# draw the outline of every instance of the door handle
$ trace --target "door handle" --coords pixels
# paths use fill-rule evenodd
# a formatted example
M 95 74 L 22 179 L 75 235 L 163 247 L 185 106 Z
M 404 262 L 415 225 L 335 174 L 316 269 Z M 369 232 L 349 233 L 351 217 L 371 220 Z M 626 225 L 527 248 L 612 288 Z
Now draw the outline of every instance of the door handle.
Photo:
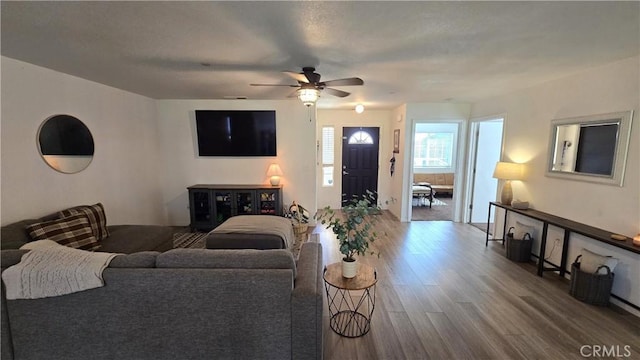
M 344 175 L 348 175 L 349 173 L 347 171 L 343 170 L 342 173 Z

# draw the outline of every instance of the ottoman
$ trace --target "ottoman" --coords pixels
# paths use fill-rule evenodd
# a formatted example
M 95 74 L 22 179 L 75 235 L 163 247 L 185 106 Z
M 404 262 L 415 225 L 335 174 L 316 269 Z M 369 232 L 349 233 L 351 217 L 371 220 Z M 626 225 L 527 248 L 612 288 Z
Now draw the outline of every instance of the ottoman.
M 208 234 L 206 240 L 206 249 L 289 249 L 294 245 L 295 237 L 291 221 L 283 217 L 271 215 L 239 215 L 228 219 Z

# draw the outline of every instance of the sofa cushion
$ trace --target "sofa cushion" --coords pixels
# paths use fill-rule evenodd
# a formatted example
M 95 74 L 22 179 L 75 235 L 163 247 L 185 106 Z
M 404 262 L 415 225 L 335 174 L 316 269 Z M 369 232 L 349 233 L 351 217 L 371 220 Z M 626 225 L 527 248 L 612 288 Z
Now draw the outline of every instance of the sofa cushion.
M 107 225 L 105 210 L 101 202 L 93 205 L 82 205 L 63 210 L 59 212 L 60 217 L 62 218 L 77 214 L 84 214 L 89 220 L 90 225 L 95 238 L 98 240 L 102 240 L 109 236 Z
M 55 220 L 39 223 L 32 224 L 27 226 L 27 230 L 33 240 L 43 240 L 47 239 L 52 240 L 62 245 L 68 246 L 73 248 L 92 251 L 100 248 L 100 245 L 94 236 L 88 218 L 82 214 L 78 214 Z
M 447 185 L 453 186 L 454 184 L 454 173 L 445 173 L 444 176 L 444 184 Z
M 19 249 L 23 245 L 31 241 L 32 240 L 26 228 L 29 225 L 41 222 L 41 220 L 35 219 L 28 219 L 12 223 L 2 227 L 0 230 L 1 249 Z
M 142 251 L 157 251 L 161 252 L 169 250 L 173 248 L 173 234 L 180 228 L 176 227 L 151 225 L 113 225 L 108 227 L 110 236 L 100 242 L 102 246 L 101 251 L 119 253 L 129 254 Z
M 454 184 L 454 173 L 414 173 L 414 183 L 426 182 L 432 185 L 436 185 L 453 186 Z
M 413 183 L 416 184 L 426 183 L 430 184 L 435 194 L 446 193 L 453 193 L 454 187 L 454 173 L 414 173 L 414 178 Z
M 144 251 L 140 252 L 131 254 L 120 254 L 113 258 L 108 267 L 113 268 L 155 268 L 156 258 L 160 253 L 155 251 Z
M 262 250 L 245 249 L 239 250 L 184 249 L 174 249 L 158 255 L 156 262 L 156 267 L 161 268 L 213 268 L 236 269 L 291 269 L 295 278 L 296 272 L 296 268 L 295 261 L 292 254 L 289 250 L 282 249 Z
M 8 249 L 0 252 L 0 263 L 2 268 L 6 268 L 10 266 L 14 265 L 20 262 L 23 255 L 27 253 L 29 250 L 12 249 Z

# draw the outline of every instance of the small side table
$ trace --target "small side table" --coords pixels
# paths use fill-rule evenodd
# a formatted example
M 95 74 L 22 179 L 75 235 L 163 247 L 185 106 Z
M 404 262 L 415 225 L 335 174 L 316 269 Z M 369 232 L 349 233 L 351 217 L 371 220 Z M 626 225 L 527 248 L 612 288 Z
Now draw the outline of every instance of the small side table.
M 325 267 L 323 276 L 324 278 L 330 316 L 330 326 L 333 331 L 342 336 L 353 338 L 362 336 L 368 333 L 370 329 L 370 324 L 375 306 L 375 296 L 377 280 L 377 274 L 374 268 L 368 265 L 360 263 L 358 267 L 358 272 L 355 277 L 349 279 L 342 277 L 342 263 L 333 263 Z M 360 298 L 356 295 L 352 297 L 350 291 L 362 291 Z

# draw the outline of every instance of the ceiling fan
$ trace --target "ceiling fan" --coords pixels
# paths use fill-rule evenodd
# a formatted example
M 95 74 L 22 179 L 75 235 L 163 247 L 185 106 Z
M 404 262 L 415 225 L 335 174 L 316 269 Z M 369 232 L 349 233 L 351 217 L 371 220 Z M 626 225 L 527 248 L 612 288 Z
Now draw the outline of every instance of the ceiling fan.
M 315 67 L 303 67 L 302 72 L 300 73 L 289 71 L 283 71 L 299 83 L 294 85 L 282 84 L 249 84 L 252 86 L 279 86 L 294 87 L 299 88 L 288 97 L 297 97 L 302 101 L 304 105 L 309 106 L 313 105 L 317 101 L 321 90 L 331 95 L 339 97 L 346 97 L 351 93 L 328 87 L 329 86 L 349 86 L 362 85 L 365 83 L 362 79 L 355 77 L 340 79 L 325 81 L 320 81 L 321 75 L 315 72 Z

